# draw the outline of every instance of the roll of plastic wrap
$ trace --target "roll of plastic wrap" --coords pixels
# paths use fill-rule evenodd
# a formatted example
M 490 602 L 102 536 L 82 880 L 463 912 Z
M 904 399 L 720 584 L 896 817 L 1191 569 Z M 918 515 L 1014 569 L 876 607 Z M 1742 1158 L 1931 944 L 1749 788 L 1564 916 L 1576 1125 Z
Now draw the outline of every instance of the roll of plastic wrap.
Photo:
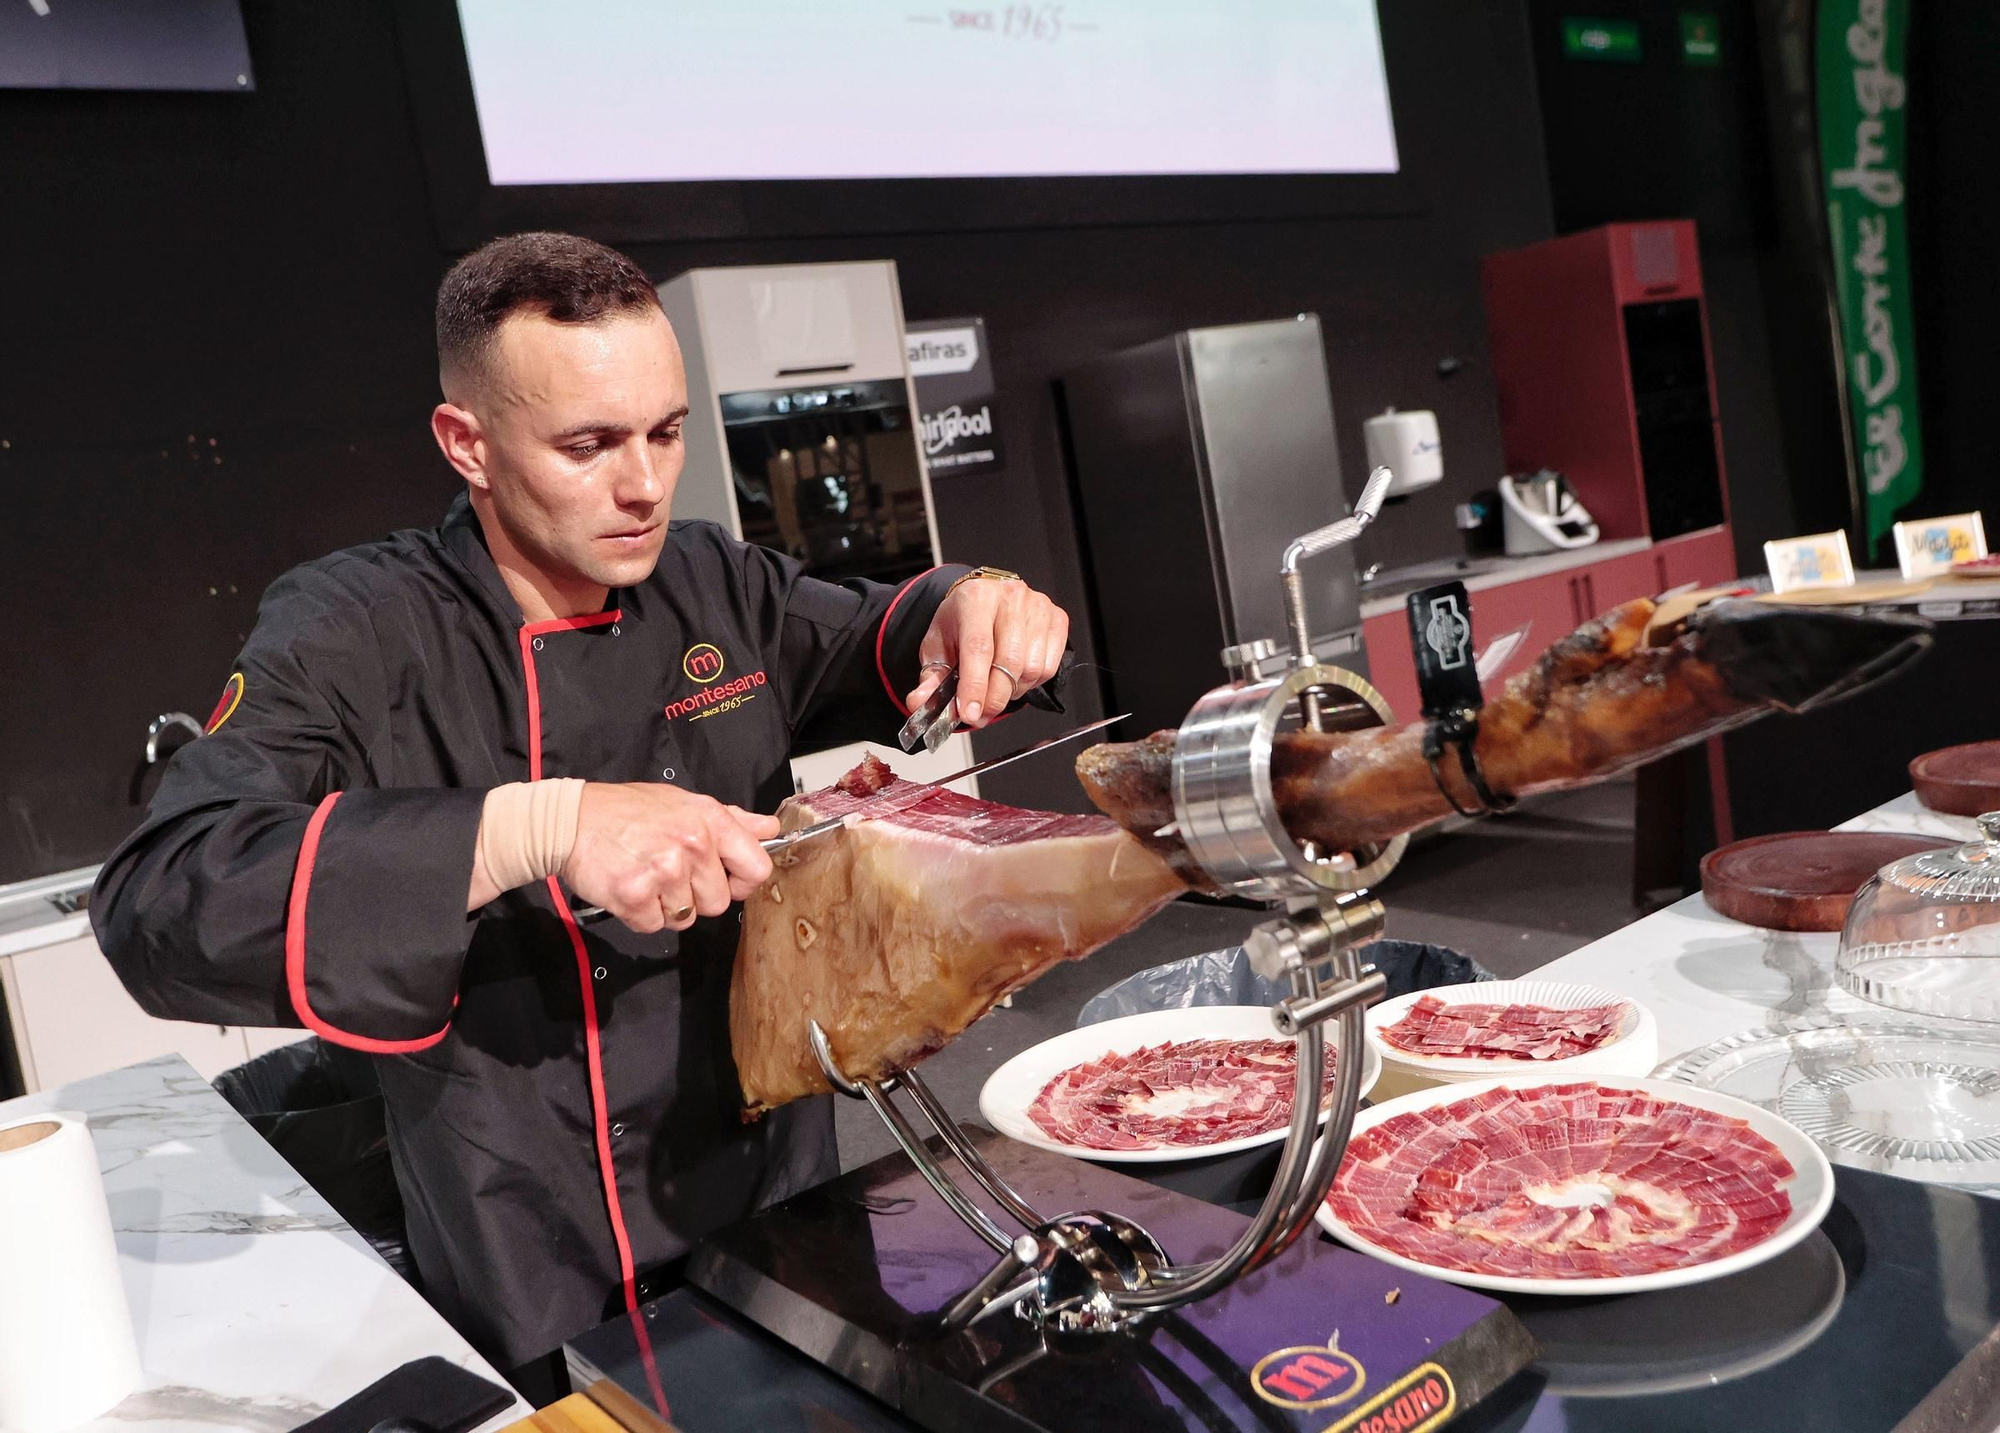
M 56 1433 L 104 1413 L 137 1388 L 142 1375 L 94 1145 L 82 1115 L 48 1114 L 0 1122 L 0 1429 L 7 1433 Z

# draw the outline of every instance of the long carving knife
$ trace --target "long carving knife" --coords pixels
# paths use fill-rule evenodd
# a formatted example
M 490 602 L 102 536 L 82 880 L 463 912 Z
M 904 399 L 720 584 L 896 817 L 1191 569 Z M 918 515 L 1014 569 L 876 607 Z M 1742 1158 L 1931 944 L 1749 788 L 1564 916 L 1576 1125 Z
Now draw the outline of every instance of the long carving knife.
M 853 811 L 759 842 L 767 853 L 775 854 L 802 842 L 862 821 L 890 815 L 918 804 L 937 789 L 966 778 L 979 775 L 1111 725 L 1131 715 L 1127 713 L 1109 717 L 1029 745 L 1008 754 L 972 765 L 932 782 L 922 783 L 913 791 L 876 796 Z M 588 923 L 602 919 L 608 914 L 602 907 L 588 906 L 574 911 L 579 922 Z
M 1034 743 L 1002 756 L 980 762 L 931 782 L 922 783 L 916 790 L 881 795 L 870 799 L 856 810 L 760 842 L 766 852 L 775 853 L 798 843 L 862 821 L 890 815 L 918 804 L 935 790 L 964 779 L 986 773 L 1054 746 L 1104 728 L 1127 717 L 1128 713 L 1109 717 Z

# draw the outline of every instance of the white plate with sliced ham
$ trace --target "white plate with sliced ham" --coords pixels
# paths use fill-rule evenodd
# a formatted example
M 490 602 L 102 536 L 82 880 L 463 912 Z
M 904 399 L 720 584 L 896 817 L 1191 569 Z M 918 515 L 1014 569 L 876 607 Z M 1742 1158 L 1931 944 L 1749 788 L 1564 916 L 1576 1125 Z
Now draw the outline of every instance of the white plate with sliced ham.
M 1572 1078 L 1586 1074 L 1646 1075 L 1658 1064 L 1658 1035 L 1653 1015 L 1637 1002 L 1587 984 L 1511 979 L 1443 986 L 1388 1000 L 1367 1011 L 1368 1039 L 1393 1072 L 1408 1071 L 1430 1080 L 1455 1081 L 1546 1071 L 1550 1077 Z
M 1293 1041 L 1277 1035 L 1266 1006 L 1218 1006 L 1150 1012 L 1096 1023 L 1051 1038 L 1006 1062 L 984 1083 L 979 1102 L 982 1117 L 999 1132 L 1042 1149 L 1106 1162 L 1157 1163 L 1220 1155 L 1281 1140 L 1289 1127 L 1296 1070 Z M 1364 1041 L 1361 1091 L 1365 1095 L 1380 1074 L 1380 1060 Z M 1325 1070 L 1324 1088 L 1330 1091 L 1337 1054 Z
M 1760 1106 L 1676 1082 L 1618 1076 L 1559 1081 L 1527 1075 L 1423 1089 L 1363 1111 L 1318 1220 L 1336 1238 L 1396 1266 L 1472 1287 L 1508 1293 L 1591 1296 L 1643 1292 L 1721 1278 L 1773 1258 L 1806 1237 L 1826 1215 L 1835 1192 L 1831 1164 L 1807 1135 Z

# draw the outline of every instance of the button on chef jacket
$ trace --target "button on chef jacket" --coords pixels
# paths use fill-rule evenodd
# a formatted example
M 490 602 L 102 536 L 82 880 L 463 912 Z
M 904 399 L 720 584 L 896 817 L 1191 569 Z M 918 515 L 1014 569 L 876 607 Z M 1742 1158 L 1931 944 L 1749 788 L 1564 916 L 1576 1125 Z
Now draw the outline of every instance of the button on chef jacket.
M 524 624 L 462 495 L 437 530 L 409 531 L 299 567 L 271 586 L 207 736 L 176 753 L 143 824 L 106 863 L 89 909 L 104 951 L 139 1004 L 158 1017 L 259 1026 L 303 1025 L 327 1040 L 376 1055 L 411 1247 L 428 1299 L 503 1367 L 520 1364 L 601 1320 L 607 1295 L 634 1271 L 677 1257 L 708 1232 L 837 1173 L 830 1099 L 799 1100 L 746 1125 L 728 1039 L 728 994 L 739 916 L 700 920 L 686 933 L 635 934 L 614 919 L 579 923 L 556 880 L 513 891 L 468 917 L 465 904 L 485 792 L 498 784 L 556 776 L 611 782 L 664 782 L 766 813 L 792 792 L 787 753 L 861 738 L 892 741 L 932 614 L 963 568 L 938 568 L 902 586 L 814 581 L 791 558 L 736 541 L 711 522 L 673 522 L 657 569 L 644 584 L 610 593 L 605 613 Z

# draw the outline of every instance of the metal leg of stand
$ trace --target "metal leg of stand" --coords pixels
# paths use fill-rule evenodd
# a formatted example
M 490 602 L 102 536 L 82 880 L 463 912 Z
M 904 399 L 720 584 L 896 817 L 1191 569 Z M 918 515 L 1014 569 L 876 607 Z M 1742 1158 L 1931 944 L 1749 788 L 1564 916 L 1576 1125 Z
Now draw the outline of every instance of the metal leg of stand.
M 1280 1232 L 1280 1220 L 1293 1214 L 1311 1152 L 1321 1099 L 1323 1035 L 1317 1024 L 1299 1032 L 1292 1126 L 1270 1191 L 1252 1223 L 1227 1253 L 1199 1268 L 1186 1271 L 1154 1288 L 1112 1291 L 1111 1300 L 1123 1310 L 1151 1310 L 1176 1307 L 1220 1290 L 1264 1258 Z M 1317 993 L 1317 979 L 1308 965 L 1294 970 L 1294 994 L 1309 1000 Z
M 924 1081 L 913 1071 L 905 1071 L 901 1077 L 903 1084 L 946 1145 L 977 1183 L 1026 1229 L 1036 1232 L 1048 1222 L 998 1175 L 971 1143 Z
M 1346 1149 L 1353 1121 L 1329 1120 L 1313 1160 L 1303 1180 L 1300 1196 L 1281 1227 L 1283 1232 L 1265 1257 L 1274 1259 L 1292 1245 L 1309 1224 L 1325 1198 Z M 1352 1110 L 1358 1106 L 1360 1073 L 1364 1060 L 1363 1006 L 1356 1002 L 1339 1011 L 1339 1056 L 1332 1102 L 1333 1110 Z M 1350 985 L 1360 979 L 1359 959 L 1351 948 L 1339 952 L 1339 983 Z
M 939 1166 L 893 1101 L 868 1081 L 857 1082 L 864 1096 L 928 1183 L 957 1215 L 997 1251 L 1009 1251 L 1012 1242 L 985 1211 L 971 1201 Z
M 809 1045 L 822 1072 L 837 1093 L 856 1099 L 864 1098 L 860 1085 L 849 1079 L 839 1069 L 833 1057 L 828 1038 L 816 1020 L 808 1020 Z M 893 1075 L 887 1079 L 875 1082 L 876 1087 L 885 1092 L 892 1092 L 898 1088 L 899 1080 Z
M 851 1080 L 837 1067 L 826 1035 L 816 1020 L 808 1021 L 808 1041 L 821 1070 L 835 1090 L 851 1097 L 865 1099 L 924 1178 L 960 1219 L 997 1251 L 1007 1252 L 1013 1244 L 989 1215 L 964 1194 L 938 1164 L 886 1091 L 895 1083 Z
M 972 1323 L 1004 1288 L 1023 1272 L 1036 1264 L 1042 1256 L 1042 1244 L 1035 1236 L 1025 1234 L 1018 1237 L 991 1270 L 943 1311 L 939 1319 L 939 1333 L 949 1334 Z M 1023 1296 L 1032 1290 L 1031 1283 L 1018 1292 Z

